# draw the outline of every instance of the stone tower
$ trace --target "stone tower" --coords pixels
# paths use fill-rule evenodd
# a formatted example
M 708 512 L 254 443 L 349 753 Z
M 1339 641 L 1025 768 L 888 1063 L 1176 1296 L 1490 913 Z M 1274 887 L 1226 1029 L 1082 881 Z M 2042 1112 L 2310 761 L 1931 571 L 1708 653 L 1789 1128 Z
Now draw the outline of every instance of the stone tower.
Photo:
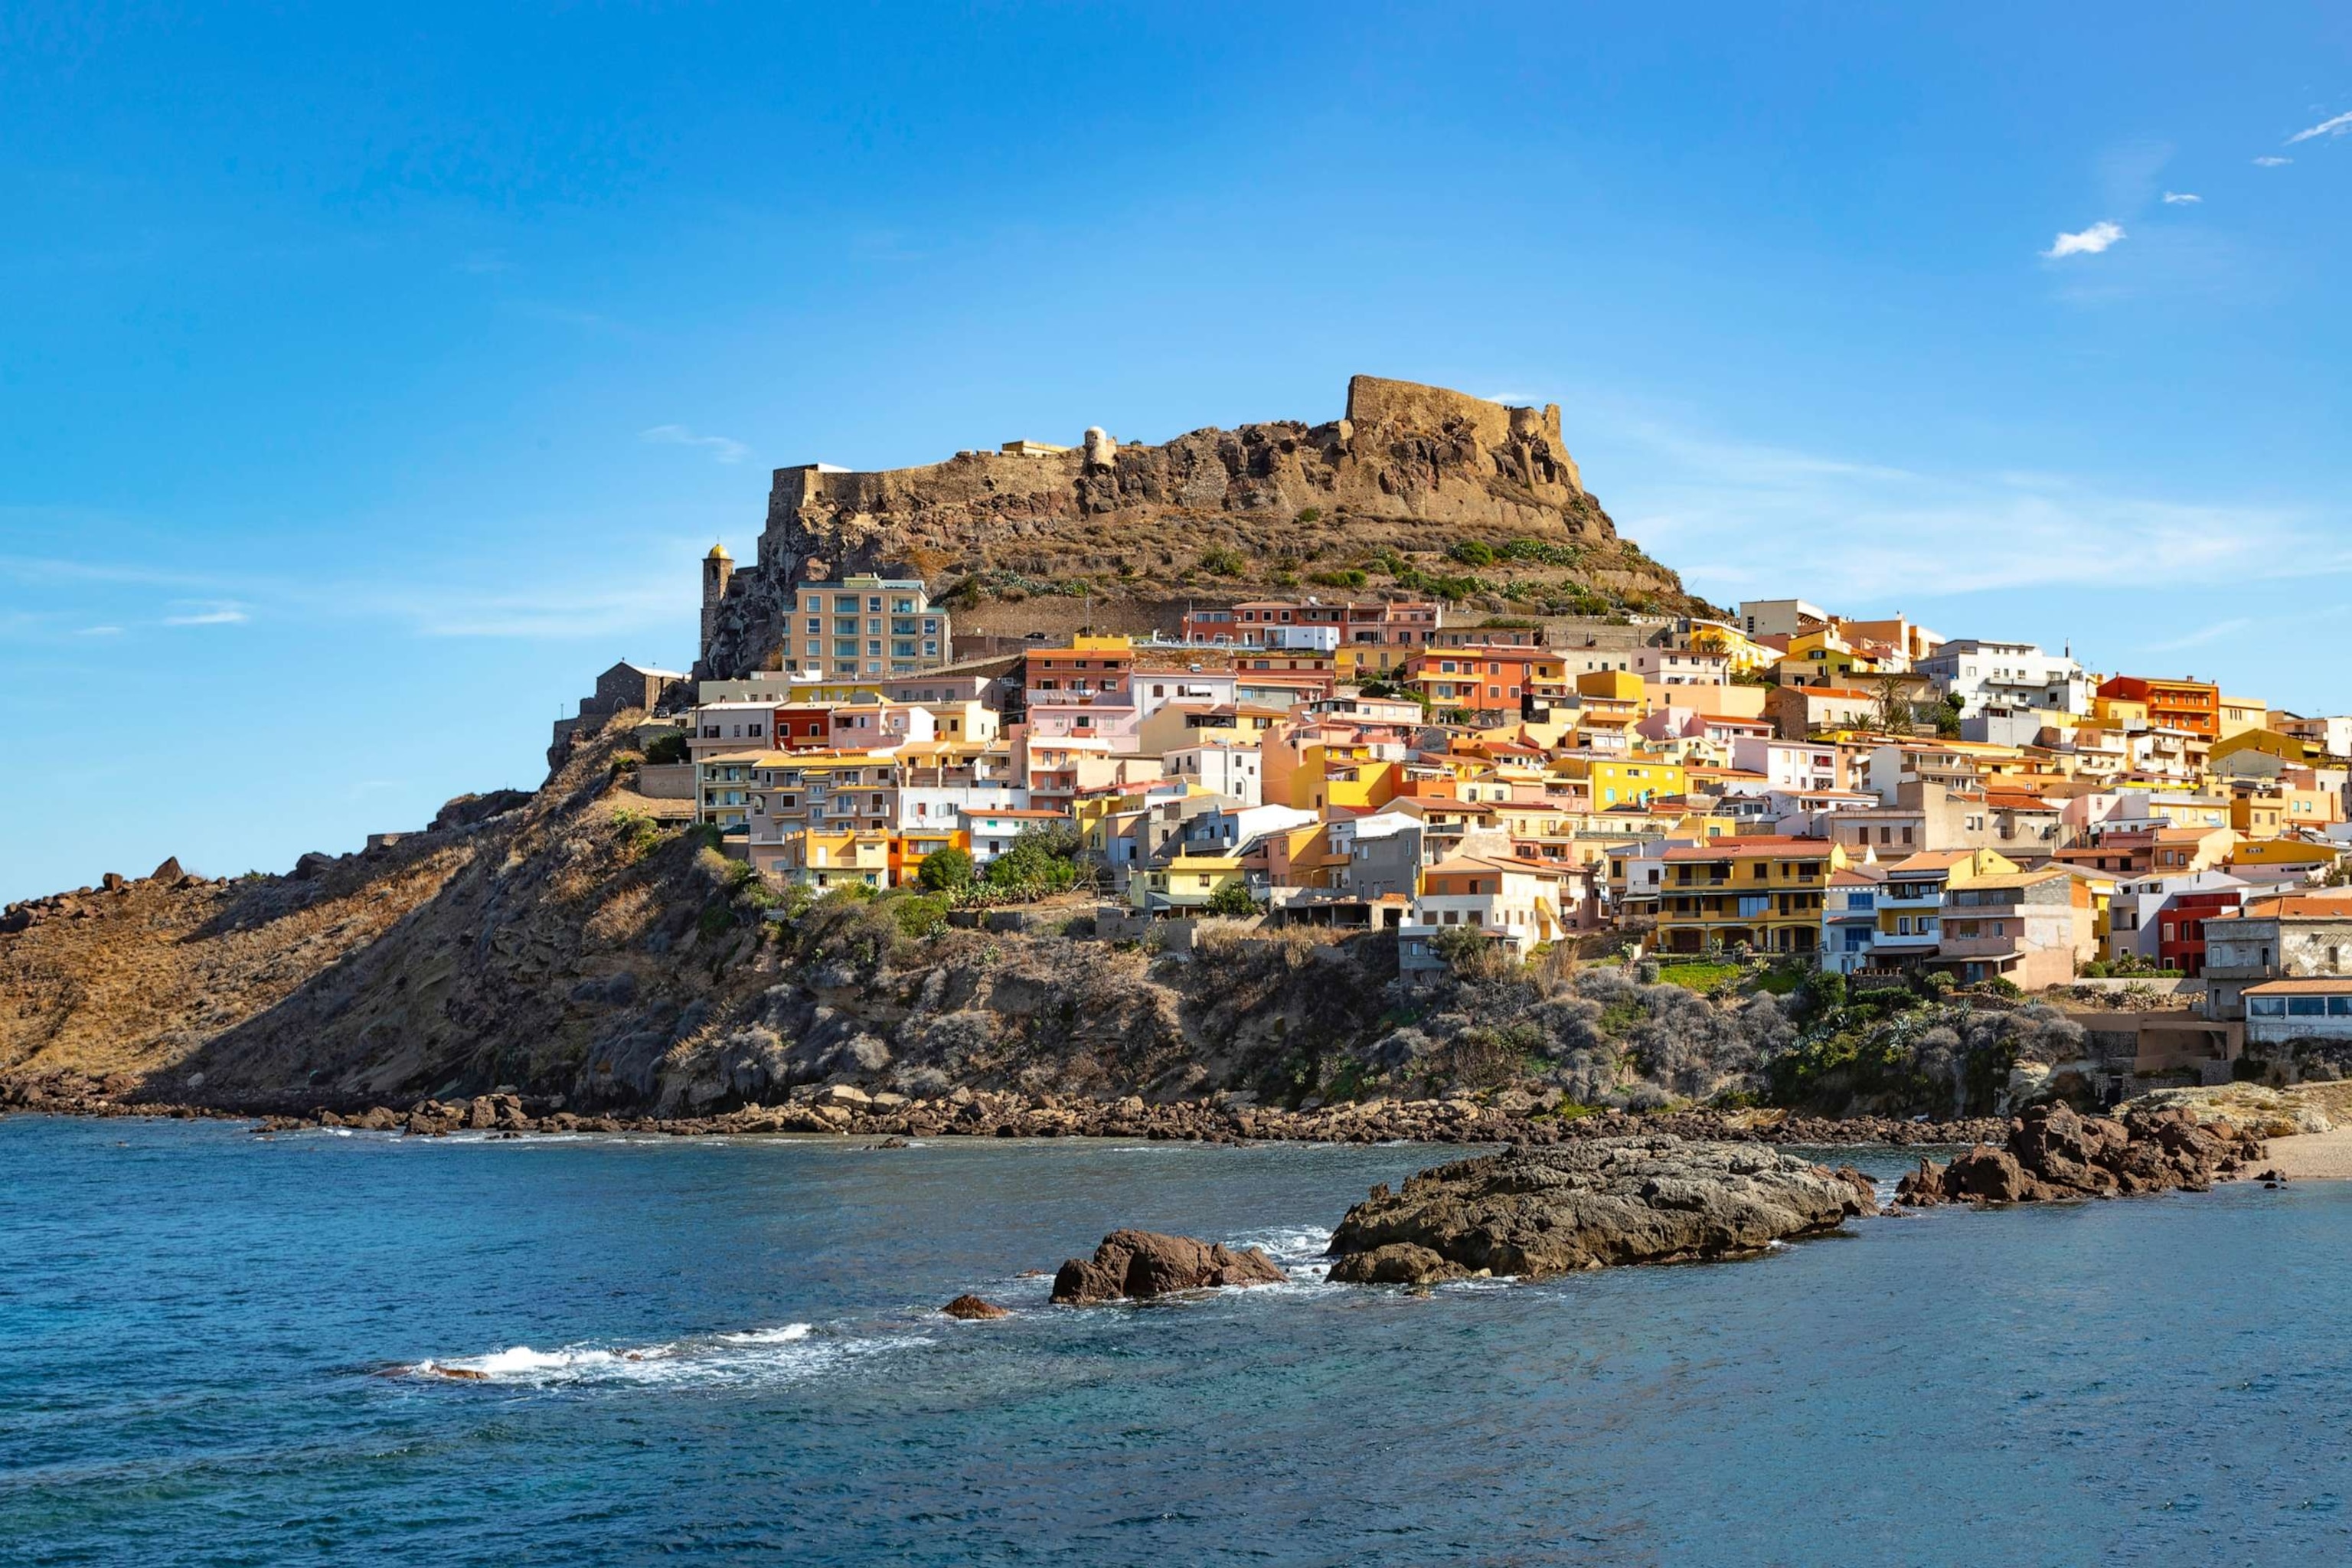
M 719 608 L 726 595 L 734 570 L 730 555 L 722 543 L 714 543 L 703 562 L 699 652 L 706 655 L 713 642 Z

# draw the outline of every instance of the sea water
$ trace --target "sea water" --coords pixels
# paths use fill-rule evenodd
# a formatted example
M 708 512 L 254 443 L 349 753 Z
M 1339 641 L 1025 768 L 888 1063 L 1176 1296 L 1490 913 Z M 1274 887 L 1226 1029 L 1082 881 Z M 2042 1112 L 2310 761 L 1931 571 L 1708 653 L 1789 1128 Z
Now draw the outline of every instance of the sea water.
M 2311 1563 L 2352 1561 L 2352 1184 L 1876 1219 L 1747 1260 L 1407 1291 L 1323 1285 L 1317 1255 L 1349 1203 L 1449 1153 L 1427 1148 L 935 1140 L 892 1151 L 842 1140 L 420 1139 L 320 1131 L 262 1137 L 233 1123 L 0 1121 L 0 1562 L 32 1564 L 1234 1562 L 1842 1563 Z M 1045 1271 L 1125 1224 L 1267 1247 L 1294 1274 L 1292 1286 L 1083 1310 L 1048 1307 Z M 968 1290 L 1012 1307 L 1010 1321 L 959 1323 L 935 1309 Z M 1851 1156 L 1889 1180 L 1904 1160 L 1883 1150 Z

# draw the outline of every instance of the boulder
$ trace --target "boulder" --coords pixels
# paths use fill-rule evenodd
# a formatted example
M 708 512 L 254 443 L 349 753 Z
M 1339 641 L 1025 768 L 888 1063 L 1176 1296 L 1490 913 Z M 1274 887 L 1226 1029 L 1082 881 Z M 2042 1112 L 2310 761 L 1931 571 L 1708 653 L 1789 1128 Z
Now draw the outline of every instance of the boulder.
M 1012 1315 L 1009 1310 L 972 1294 L 967 1293 L 954 1299 L 940 1309 L 943 1314 L 959 1320 L 978 1321 L 1007 1318 Z
M 2047 1195 L 2038 1181 L 2027 1173 L 2018 1158 L 2010 1152 L 1980 1144 L 1953 1160 L 1944 1173 L 1943 1184 L 1948 1195 L 1957 1200 L 1974 1199 L 1994 1202 L 2031 1201 Z
M 1328 1279 L 1341 1283 L 1423 1285 L 1470 1277 L 1470 1271 L 1428 1247 L 1415 1243 L 1402 1242 L 1386 1244 L 1344 1257 L 1332 1267 Z
M 1051 1299 L 1056 1304 L 1082 1304 L 1122 1299 L 1146 1300 L 1175 1291 L 1287 1282 L 1287 1276 L 1258 1247 L 1238 1251 L 1193 1238 L 1122 1228 L 1103 1238 L 1091 1259 L 1066 1259 L 1055 1275 Z
M 1917 1172 L 1905 1175 L 1897 1182 L 1895 1196 L 1898 1204 L 1923 1205 L 1940 1204 L 1948 1199 L 1943 1182 L 1945 1167 L 1922 1155 Z
M 1394 1276 L 1431 1276 L 1429 1253 L 1465 1273 L 1538 1277 L 1604 1265 L 1732 1256 L 1759 1250 L 1780 1238 L 1836 1229 L 1848 1216 L 1876 1213 L 1874 1192 L 1832 1171 L 1769 1147 L 1744 1143 L 1687 1142 L 1670 1135 L 1589 1140 L 1542 1148 L 1512 1147 L 1499 1155 L 1454 1163 L 1416 1174 L 1393 1194 L 1370 1197 L 1349 1211 L 1333 1236 L 1331 1279 L 1358 1282 Z

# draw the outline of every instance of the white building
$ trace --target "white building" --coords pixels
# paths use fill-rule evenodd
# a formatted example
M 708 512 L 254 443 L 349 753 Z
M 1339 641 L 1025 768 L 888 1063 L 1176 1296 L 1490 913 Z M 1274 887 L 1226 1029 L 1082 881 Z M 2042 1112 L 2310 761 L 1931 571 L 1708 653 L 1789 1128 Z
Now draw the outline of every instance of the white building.
M 1832 618 L 1829 612 L 1807 601 L 1793 599 L 1743 601 L 1738 605 L 1739 628 L 1750 638 L 1770 636 L 1795 637 L 1801 632 L 1828 623 Z
M 2072 715 L 2086 714 L 2092 705 L 2092 683 L 2080 664 L 2067 655 L 2050 656 L 2034 644 L 1966 638 L 1946 643 L 1931 656 L 1916 661 L 1916 668 L 1929 677 L 1938 693 L 1958 696 L 1963 721 L 1982 713 L 1989 708 Z
M 1632 671 L 1641 675 L 1646 683 L 1671 686 L 1722 686 L 1728 683 L 1730 662 L 1728 655 L 1703 650 L 1644 647 L 1633 651 L 1631 657 Z
M 1486 856 L 1454 855 L 1429 868 L 1408 920 L 1399 930 L 1400 966 L 1408 980 L 1431 977 L 1446 964 L 1434 944 L 1446 930 L 1466 927 L 1509 948 L 1513 956 L 1524 960 L 1538 943 L 1557 942 L 1566 931 L 1560 892 L 1570 871 Z
M 1734 768 L 1761 775 L 1766 789 L 1790 792 L 1835 791 L 1843 786 L 1839 773 L 1839 749 L 1833 745 L 1742 735 L 1732 740 L 1730 752 Z
M 1257 806 L 1263 803 L 1262 753 L 1258 748 L 1215 743 L 1203 743 L 1168 750 L 1160 759 L 1165 775 L 1234 799 L 1244 806 Z
M 961 813 L 963 827 L 970 835 L 970 853 L 976 867 L 984 867 L 1010 847 L 1024 832 L 1070 822 L 1068 816 L 1061 811 L 1004 807 L 965 807 Z

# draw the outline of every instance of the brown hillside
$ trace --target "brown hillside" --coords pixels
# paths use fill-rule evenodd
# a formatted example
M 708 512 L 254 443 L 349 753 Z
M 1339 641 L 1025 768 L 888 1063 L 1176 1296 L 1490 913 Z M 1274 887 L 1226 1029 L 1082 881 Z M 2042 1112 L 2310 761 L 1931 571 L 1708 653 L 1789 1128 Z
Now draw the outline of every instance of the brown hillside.
M 1676 613 L 1709 607 L 1684 593 L 1679 578 L 1622 537 L 1583 480 L 1563 441 L 1558 407 L 1516 408 L 1443 389 L 1358 375 L 1343 418 L 1320 425 L 1282 422 L 1196 431 L 1159 446 L 1124 446 L 1094 431 L 1069 451 L 968 452 L 939 464 L 877 473 L 805 467 L 776 470 L 757 562 L 734 574 L 699 671 L 731 677 L 766 667 L 778 643 L 789 589 L 803 578 L 861 570 L 919 574 L 956 609 L 959 632 L 1017 636 L 1034 630 L 1173 631 L 1185 608 L 1278 593 L 1367 597 L 1438 595 L 1466 609 L 1521 614 Z M 1493 562 L 1458 557 L 1475 544 L 1498 553 Z

